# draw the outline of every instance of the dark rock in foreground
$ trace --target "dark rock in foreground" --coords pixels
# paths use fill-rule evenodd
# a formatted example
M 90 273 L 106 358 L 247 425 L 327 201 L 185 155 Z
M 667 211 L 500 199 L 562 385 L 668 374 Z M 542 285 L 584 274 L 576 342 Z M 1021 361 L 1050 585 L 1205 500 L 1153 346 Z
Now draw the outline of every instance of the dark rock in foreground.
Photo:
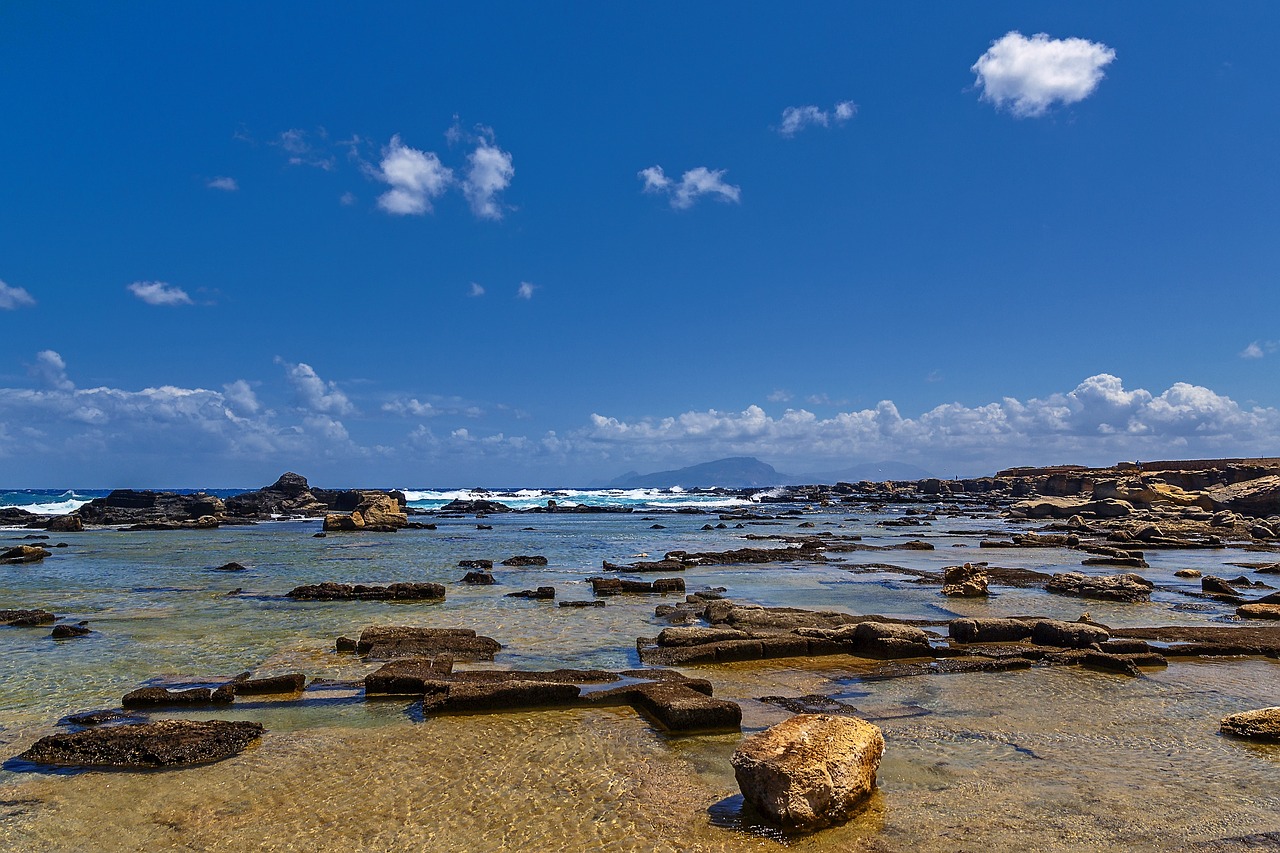
M 386 586 L 325 582 L 320 584 L 299 586 L 290 591 L 287 596 L 296 600 L 311 601 L 365 600 L 441 600 L 445 598 L 445 588 L 442 584 L 413 582 L 394 583 Z
M 297 693 L 302 691 L 305 686 L 305 676 L 301 672 L 253 679 L 234 680 L 229 686 L 232 693 L 237 696 L 246 695 L 263 695 Z
M 85 636 L 93 633 L 87 626 L 80 624 L 63 624 L 54 626 L 50 636 L 54 639 L 66 639 Z
M 136 725 L 122 725 L 47 736 L 38 741 L 18 758 L 35 763 L 72 766 L 135 768 L 184 766 L 214 762 L 233 756 L 260 737 L 264 730 L 260 724 L 246 721 L 189 721 L 170 720 Z

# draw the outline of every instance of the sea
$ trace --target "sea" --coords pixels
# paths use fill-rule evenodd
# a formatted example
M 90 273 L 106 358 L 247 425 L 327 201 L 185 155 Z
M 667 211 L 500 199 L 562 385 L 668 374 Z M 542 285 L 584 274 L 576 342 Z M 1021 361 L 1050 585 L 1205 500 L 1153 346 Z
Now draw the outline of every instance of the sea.
M 1280 746 L 1229 740 L 1217 732 L 1225 714 L 1280 704 L 1280 661 L 1261 658 L 1175 660 L 1138 678 L 1071 667 L 879 679 L 876 662 L 847 656 L 753 661 L 681 668 L 743 707 L 742 732 L 673 736 L 627 707 L 434 716 L 405 700 L 366 701 L 356 683 L 378 665 L 335 650 L 335 638 L 390 624 L 471 628 L 503 644 L 495 660 L 467 668 L 638 668 L 637 641 L 666 627 L 654 608 L 683 600 L 676 596 L 617 596 L 596 609 L 506 597 L 507 592 L 554 585 L 559 600 L 588 600 L 603 563 L 659 558 L 667 552 L 783 546 L 783 538 L 807 535 L 857 536 L 870 547 L 924 540 L 934 549 L 833 553 L 827 562 L 698 567 L 682 573 L 689 591 L 722 588 L 733 601 L 925 620 L 1032 614 L 1120 626 L 1229 624 L 1234 606 L 1196 596 L 1197 584 L 1173 574 L 1184 567 L 1232 577 L 1259 554 L 1241 549 L 1148 551 L 1146 575 L 1158 585 L 1149 604 L 1089 602 L 1030 589 L 997 586 L 988 600 L 948 600 L 918 575 L 970 560 L 1041 571 L 1083 571 L 1078 552 L 1041 548 L 980 549 L 980 541 L 1026 530 L 979 504 L 893 504 L 867 497 L 836 505 L 771 502 L 784 493 L 512 488 L 485 490 L 403 489 L 411 506 L 432 511 L 458 498 L 496 500 L 519 510 L 556 503 L 629 507 L 633 512 L 420 516 L 436 529 L 317 535 L 319 520 L 284 520 L 211 530 L 78 532 L 0 529 L 0 545 L 43 544 L 51 555 L 38 563 L 0 566 L 0 609 L 43 608 L 94 631 L 83 639 L 52 640 L 48 628 L 0 627 L 0 849 L 23 851 L 207 850 L 670 851 L 1242 850 L 1280 835 Z M 138 687 L 214 685 L 245 671 L 256 676 L 300 672 L 318 683 L 297 702 L 256 696 L 228 707 L 152 713 L 159 718 L 255 720 L 268 729 L 257 746 L 218 764 L 159 772 L 74 771 L 27 764 L 15 757 L 76 712 L 118 707 L 123 694 Z M 849 823 L 808 835 L 782 835 L 744 810 L 729 758 L 742 739 L 789 716 L 771 697 L 832 697 L 882 728 L 887 745 L 875 794 Z M 442 582 L 448 593 L 440 603 L 296 602 L 284 596 L 295 585 L 322 582 Z M 46 513 L 66 513 L 105 491 L 7 490 L 0 503 Z M 495 586 L 463 585 L 459 560 L 546 555 L 547 566 L 495 567 Z M 218 571 L 234 560 L 246 571 Z

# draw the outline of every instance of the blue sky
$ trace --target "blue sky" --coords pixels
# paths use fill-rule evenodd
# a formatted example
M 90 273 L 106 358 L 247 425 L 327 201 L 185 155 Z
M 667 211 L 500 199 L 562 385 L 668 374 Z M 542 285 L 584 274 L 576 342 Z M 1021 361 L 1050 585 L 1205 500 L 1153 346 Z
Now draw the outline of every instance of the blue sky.
M 732 455 L 755 455 L 788 472 L 828 471 L 885 458 L 912 462 L 946 477 L 1012 465 L 1275 453 L 1279 436 L 1280 269 L 1280 56 L 1272 49 L 1280 8 L 1270 3 L 799 4 L 377 4 L 27 4 L 0 8 L 0 325 L 0 481 L 10 486 L 255 486 L 290 467 L 325 485 L 577 484 Z

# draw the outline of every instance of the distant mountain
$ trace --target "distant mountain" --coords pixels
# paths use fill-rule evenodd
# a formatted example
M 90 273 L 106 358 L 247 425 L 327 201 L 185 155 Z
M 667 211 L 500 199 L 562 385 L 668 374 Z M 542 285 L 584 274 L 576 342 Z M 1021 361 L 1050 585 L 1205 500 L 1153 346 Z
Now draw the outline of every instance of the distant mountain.
M 807 474 L 791 479 L 791 483 L 812 484 L 833 484 L 837 482 L 848 482 L 852 483 L 864 480 L 874 482 L 881 482 L 889 480 L 904 481 L 912 481 L 934 477 L 933 473 L 914 465 L 896 461 L 882 461 L 878 462 L 865 463 L 837 471 L 817 474 Z
M 675 486 L 686 488 L 713 487 L 736 488 L 752 488 L 782 485 L 793 480 L 778 472 L 771 466 L 752 457 L 732 457 L 679 469 L 642 475 L 631 472 L 615 479 L 608 484 L 612 488 L 669 488 Z

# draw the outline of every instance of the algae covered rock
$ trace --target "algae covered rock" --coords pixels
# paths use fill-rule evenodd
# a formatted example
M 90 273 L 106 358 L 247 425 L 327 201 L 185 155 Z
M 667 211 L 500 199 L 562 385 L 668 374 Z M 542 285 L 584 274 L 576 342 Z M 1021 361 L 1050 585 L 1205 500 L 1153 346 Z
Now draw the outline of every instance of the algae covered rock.
M 129 768 L 168 767 L 208 763 L 231 757 L 260 737 L 264 730 L 260 724 L 252 722 L 215 720 L 203 721 L 167 720 L 145 724 L 112 726 L 43 737 L 18 758 L 40 764 Z
M 736 779 L 746 801 L 768 819 L 786 827 L 814 828 L 846 821 L 875 788 L 877 771 L 885 747 L 880 728 L 857 717 L 802 713 L 744 740 L 732 756 Z

